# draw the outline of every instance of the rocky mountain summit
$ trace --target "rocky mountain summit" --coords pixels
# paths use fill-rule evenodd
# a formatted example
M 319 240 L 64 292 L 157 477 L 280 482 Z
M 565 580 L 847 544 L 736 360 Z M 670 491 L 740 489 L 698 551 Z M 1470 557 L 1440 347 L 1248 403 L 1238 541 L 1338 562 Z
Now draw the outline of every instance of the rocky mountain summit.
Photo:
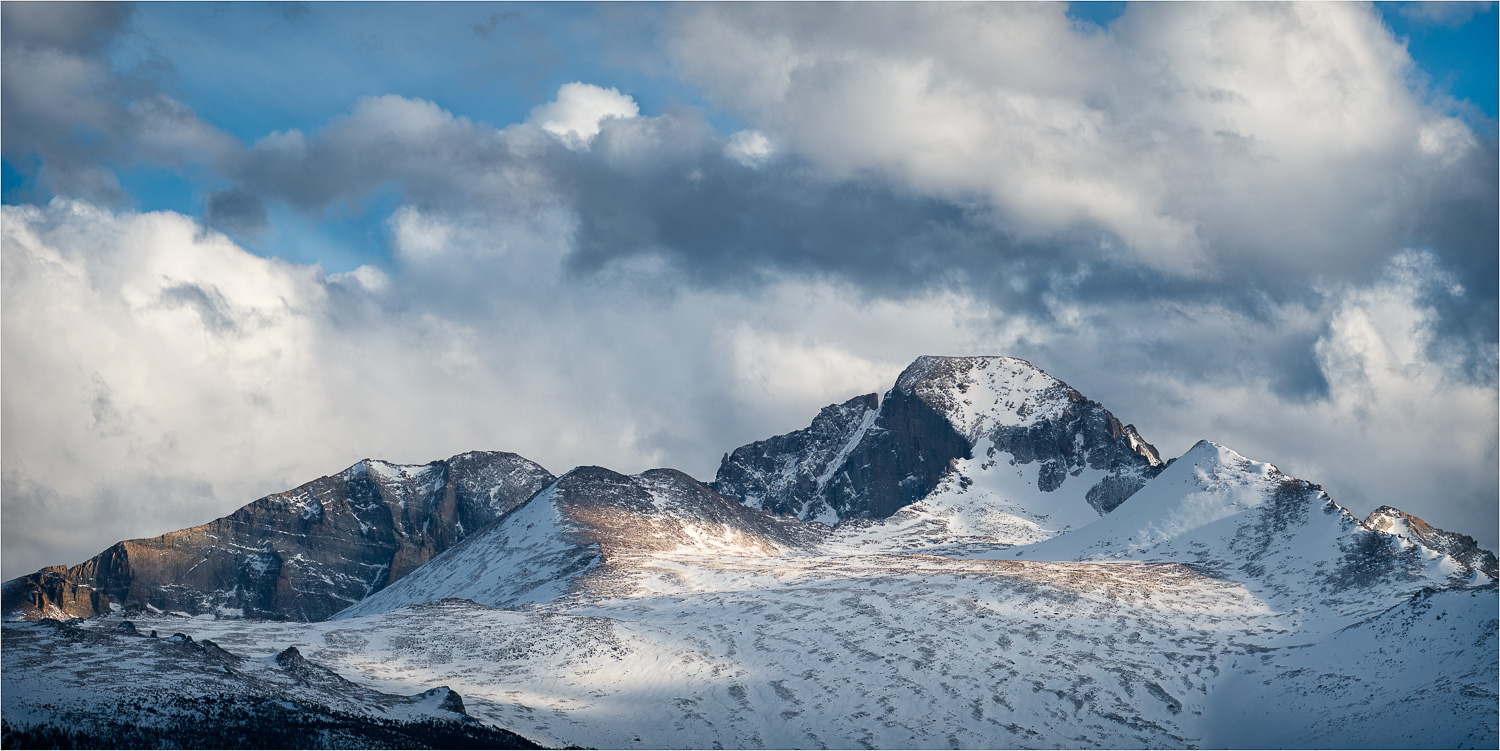
M 151 538 L 122 541 L 76 567 L 56 566 L 4 583 L 3 612 L 9 617 L 89 617 L 119 609 L 319 621 L 385 587 L 506 513 L 555 478 L 543 468 L 513 453 L 472 452 L 424 465 L 399 465 L 366 459 L 337 474 L 323 477 L 292 490 L 267 496 L 211 523 Z
M 985 505 L 1007 512 L 980 525 L 1009 544 L 1039 540 L 1111 512 L 1149 481 L 1165 466 L 1154 448 L 1102 406 L 1025 361 L 1008 357 L 924 357 L 913 361 L 882 399 L 869 394 L 824 409 L 808 428 L 738 448 L 725 456 L 712 485 L 716 491 L 769 511 L 832 524 L 849 519 L 885 519 L 922 500 L 946 520 L 958 514 L 983 513 Z M 965 492 L 970 495 L 957 503 L 942 499 Z
M 1428 524 L 1421 519 L 1390 506 L 1381 506 L 1372 512 L 1361 524 L 1368 529 L 1397 535 L 1453 557 L 1468 566 L 1480 570 L 1492 579 L 1500 579 L 1500 575 L 1497 571 L 1497 559 L 1494 553 L 1481 549 L 1472 537 L 1439 529 Z

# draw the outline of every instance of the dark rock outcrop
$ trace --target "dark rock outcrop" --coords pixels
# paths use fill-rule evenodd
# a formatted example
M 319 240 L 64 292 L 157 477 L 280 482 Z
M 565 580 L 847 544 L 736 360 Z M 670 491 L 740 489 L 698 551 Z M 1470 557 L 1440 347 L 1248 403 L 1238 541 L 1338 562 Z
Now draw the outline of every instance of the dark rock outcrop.
M 867 394 L 823 409 L 814 419 L 810 427 L 743 446 L 724 456 L 712 487 L 719 493 L 740 499 L 747 505 L 776 514 L 818 518 L 825 484 L 848 458 L 849 453 L 861 439 L 878 412 L 879 400 L 877 394 Z
M 7 618 L 35 618 L 47 615 L 89 617 L 117 609 L 168 611 L 310 621 L 321 620 L 390 584 L 518 505 L 554 479 L 544 468 L 512 453 L 473 452 L 421 466 L 402 466 L 366 459 L 347 470 L 256 501 L 219 520 L 153 538 L 122 541 L 76 567 L 54 566 L 4 584 L 1 609 Z
M 744 446 L 726 455 L 711 487 L 757 508 L 830 522 L 848 518 L 884 518 L 928 495 L 960 459 L 975 459 L 974 451 L 984 451 L 986 467 L 999 459 L 1021 465 L 1037 464 L 1037 490 L 1051 493 L 1087 468 L 1104 472 L 1087 491 L 1086 500 L 1100 515 L 1110 512 L 1162 470 L 1163 463 L 1153 447 L 1097 403 L 1021 359 L 1005 357 L 921 357 L 902 373 L 894 387 L 877 403 L 872 394 L 825 408 L 809 428 Z

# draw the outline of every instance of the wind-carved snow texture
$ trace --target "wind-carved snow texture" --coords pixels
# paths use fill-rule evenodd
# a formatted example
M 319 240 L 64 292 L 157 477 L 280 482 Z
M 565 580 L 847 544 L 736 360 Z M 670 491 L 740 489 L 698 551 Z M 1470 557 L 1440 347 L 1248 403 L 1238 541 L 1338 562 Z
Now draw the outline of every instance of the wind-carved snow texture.
M 1385 611 L 1345 627 L 1313 644 L 1272 651 L 1235 662 L 1235 671 L 1217 690 L 1208 708 L 1206 746 L 1236 748 L 1496 748 L 1495 715 L 1500 698 L 1496 691 L 1497 622 L 1495 588 L 1478 588 L 1426 589 Z
M 187 634 L 253 660 L 270 660 L 289 647 L 369 691 L 406 697 L 443 685 L 460 694 L 469 716 L 549 745 L 621 748 L 722 747 L 1497 747 L 1497 587 L 1484 558 L 1454 536 L 1392 510 L 1360 523 L 1317 486 L 1205 440 L 1165 468 L 1140 436 L 1059 382 L 1010 358 L 922 359 L 878 405 L 866 396 L 824 413 L 801 438 L 780 437 L 736 451 L 727 464 L 740 486 L 780 490 L 743 505 L 671 469 L 626 476 L 596 467 L 577 468 L 411 573 L 325 622 L 301 623 L 155 613 L 127 614 L 140 628 Z M 841 515 L 836 487 L 864 488 L 870 518 L 843 517 L 836 528 L 756 508 L 822 502 Z M 922 496 L 885 514 L 880 479 L 937 462 L 944 466 Z M 12 632 L 6 629 L 6 722 L 46 691 L 42 669 L 11 676 Z M 94 661 L 100 691 L 172 693 L 133 674 L 151 668 L 128 662 L 111 673 Z M 18 653 L 67 673 L 83 638 Z M 75 632 L 112 632 L 127 613 L 80 621 Z M 382 468 L 392 482 L 431 483 L 421 468 Z M 1122 504 L 1100 503 L 1100 487 L 1128 488 L 1141 483 Z M 776 487 L 756 467 L 768 456 L 788 469 Z
M 4 584 L 3 611 L 7 617 L 89 617 L 119 608 L 299 620 L 320 620 L 386 587 L 522 502 L 555 478 L 538 465 L 512 453 L 472 452 L 427 465 L 403 466 L 369 459 L 289 491 L 268 496 L 208 524 L 152 538 L 123 541 L 76 567 L 55 566 Z
M 1099 405 L 1021 359 L 1002 357 L 921 357 L 906 369 L 878 406 L 872 394 L 825 408 L 809 428 L 736 449 L 723 460 L 713 488 L 757 508 L 828 523 L 854 519 L 894 519 L 870 533 L 867 525 L 852 525 L 843 536 L 846 547 L 950 548 L 959 544 L 1008 545 L 1033 543 L 1084 525 L 1113 509 L 1150 480 L 1164 466 L 1155 449 Z

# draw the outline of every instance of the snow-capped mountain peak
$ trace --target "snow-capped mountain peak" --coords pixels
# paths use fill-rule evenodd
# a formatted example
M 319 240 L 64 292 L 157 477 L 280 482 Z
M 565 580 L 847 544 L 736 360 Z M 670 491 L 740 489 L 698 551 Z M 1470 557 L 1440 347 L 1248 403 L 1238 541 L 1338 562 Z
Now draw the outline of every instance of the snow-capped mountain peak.
M 1034 425 L 1060 417 L 1070 403 L 1084 400 L 1081 394 L 1022 359 L 1003 356 L 958 357 L 921 356 L 905 369 L 896 381 L 895 391 L 916 396 L 946 418 L 958 432 L 973 442 L 996 427 L 1020 427 Z
M 1011 357 L 921 357 L 907 367 L 881 401 L 867 395 L 823 410 L 810 428 L 741 447 L 725 457 L 713 487 L 753 506 L 829 524 L 849 520 L 894 518 L 890 523 L 841 535 L 851 546 L 928 546 L 938 539 L 951 543 L 1026 544 L 1076 528 L 1116 508 L 1164 466 L 1154 447 L 1096 403 L 1026 361 Z

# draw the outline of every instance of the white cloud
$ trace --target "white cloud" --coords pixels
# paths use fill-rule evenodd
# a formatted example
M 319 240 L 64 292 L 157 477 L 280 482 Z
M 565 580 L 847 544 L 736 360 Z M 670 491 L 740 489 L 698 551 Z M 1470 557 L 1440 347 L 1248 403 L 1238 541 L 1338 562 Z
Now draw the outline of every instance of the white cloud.
M 633 98 L 612 87 L 604 88 L 579 82 L 561 85 L 554 101 L 533 108 L 528 121 L 557 136 L 573 149 L 585 149 L 600 131 L 602 122 L 607 118 L 629 119 L 638 116 L 639 108 Z
M 725 151 L 731 158 L 745 166 L 754 168 L 764 165 L 773 152 L 769 139 L 761 132 L 753 129 L 737 131 L 726 140 Z
M 1074 25 L 1062 4 L 1001 3 L 957 6 L 943 4 L 699 6 L 683 7 L 669 47 L 685 75 L 703 85 L 715 102 L 746 118 L 787 152 L 802 155 L 836 178 L 876 174 L 926 194 L 990 207 L 1002 231 L 1042 242 L 1080 230 L 1111 233 L 1137 263 L 1175 276 L 1224 278 L 1251 271 L 1259 275 L 1340 273 L 1352 266 L 1378 265 L 1428 212 L 1432 191 L 1461 191 L 1469 181 L 1444 174 L 1478 168 L 1454 157 L 1473 136 L 1462 123 L 1430 110 L 1406 85 L 1413 63 L 1369 7 L 1355 4 L 1168 3 L 1131 5 L 1106 34 Z

